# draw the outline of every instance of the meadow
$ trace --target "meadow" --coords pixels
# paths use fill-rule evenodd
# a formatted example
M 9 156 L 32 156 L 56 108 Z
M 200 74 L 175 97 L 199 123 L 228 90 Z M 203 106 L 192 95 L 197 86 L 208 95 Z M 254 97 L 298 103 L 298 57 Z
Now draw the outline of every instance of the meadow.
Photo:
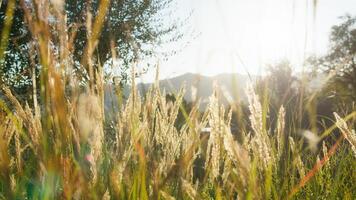
M 132 62 L 130 78 L 131 91 L 128 97 L 124 95 L 119 84 L 116 89 L 118 111 L 109 120 L 104 113 L 104 90 L 106 83 L 103 66 L 100 62 L 92 59 L 95 54 L 109 1 L 104 0 L 99 4 L 98 15 L 91 17 L 85 26 L 90 31 L 79 69 L 70 56 L 75 48 L 64 20 L 55 24 L 48 18 L 64 19 L 63 12 L 45 3 L 40 5 L 34 13 L 28 8 L 23 14 L 36 44 L 37 59 L 41 66 L 38 70 L 33 66 L 29 66 L 32 73 L 30 93 L 25 96 L 16 93 L 5 84 L 1 83 L 2 95 L 0 99 L 0 199 L 275 199 L 354 199 L 356 195 L 356 135 L 355 131 L 356 111 L 349 109 L 337 109 L 329 119 L 332 123 L 318 129 L 312 126 L 319 123 L 313 102 L 319 93 L 300 92 L 297 97 L 298 103 L 283 103 L 273 110 L 268 107 L 273 103 L 267 90 L 251 83 L 246 89 L 248 103 L 244 113 L 240 102 L 233 103 L 228 107 L 221 105 L 218 95 L 229 96 L 217 84 L 206 109 L 201 112 L 199 97 L 188 110 L 184 102 L 185 87 L 173 95 L 175 100 L 167 99 L 167 94 L 159 88 L 158 71 L 156 81 L 145 94 L 141 94 L 136 87 L 136 63 Z M 8 40 L 12 17 L 8 17 L 1 35 L 0 61 L 6 53 L 3 47 Z M 301 120 L 308 120 L 309 129 L 299 126 Z M 238 120 L 239 128 L 232 133 L 231 124 Z M 11 4 L 6 16 L 12 16 Z M 310 116 L 303 119 L 303 112 L 308 112 Z

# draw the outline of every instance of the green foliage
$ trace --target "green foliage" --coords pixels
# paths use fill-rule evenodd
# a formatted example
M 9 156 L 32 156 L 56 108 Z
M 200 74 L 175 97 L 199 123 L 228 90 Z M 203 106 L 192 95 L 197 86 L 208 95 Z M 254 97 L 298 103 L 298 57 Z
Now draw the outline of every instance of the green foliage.
M 31 61 L 31 59 L 35 59 L 35 56 L 30 54 L 30 48 L 28 44 L 30 40 L 30 34 L 26 28 L 26 24 L 24 20 L 24 15 L 19 4 L 20 0 L 4 1 L 0 6 L 0 29 L 3 35 L 5 31 L 8 27 L 9 34 L 5 42 L 2 37 L 1 47 L 1 51 L 4 51 L 4 56 L 0 56 L 0 71 L 1 77 L 0 79 L 1 83 L 5 83 L 14 87 L 15 88 L 19 88 L 24 85 L 29 85 L 31 81 L 30 82 L 31 72 L 31 68 L 28 67 Z M 7 11 L 12 5 L 13 3 L 13 15 L 10 17 L 6 17 Z M 11 20 L 10 26 L 6 27 L 7 20 Z
M 356 196 L 354 180 L 356 180 L 356 173 L 352 169 L 356 167 L 356 160 L 349 148 L 345 144 L 341 147 L 340 147 L 337 153 L 338 155 L 331 158 L 325 166 L 316 174 L 314 179 L 311 180 L 309 184 L 304 187 L 295 197 L 297 199 L 351 199 Z M 322 150 L 318 156 L 322 156 Z
M 330 95 L 334 95 L 337 99 L 336 102 L 339 101 L 343 102 L 356 101 L 356 32 L 355 23 L 356 25 L 356 16 L 347 15 L 341 18 L 343 21 L 339 24 L 332 27 L 330 39 L 330 47 L 326 55 L 319 58 L 310 58 L 309 62 L 316 66 L 319 69 L 323 71 L 328 73 L 335 74 L 332 78 L 329 84 L 329 88 L 326 92 Z
M 139 59 L 144 59 L 155 54 L 155 50 L 162 43 L 169 39 L 175 40 L 180 36 L 176 30 L 176 24 L 164 25 L 162 18 L 168 13 L 171 0 L 137 0 L 133 1 L 129 0 L 115 0 L 110 2 L 101 31 L 99 42 L 91 59 L 95 66 L 106 63 L 111 67 L 113 58 L 121 60 L 120 69 L 108 70 L 108 73 L 115 71 L 121 74 L 114 74 L 111 76 L 121 76 L 122 81 L 127 81 L 127 72 L 130 63 Z M 27 88 L 32 84 L 31 77 L 34 72 L 38 78 L 41 65 L 37 48 L 36 39 L 31 32 L 32 27 L 26 23 L 24 5 L 32 16 L 41 8 L 36 8 L 34 3 L 30 1 L 14 0 L 15 6 L 11 28 L 7 45 L 4 58 L 0 58 L 0 77 L 2 82 L 11 87 L 19 89 Z M 99 7 L 101 1 L 95 0 L 91 1 L 81 0 L 65 0 L 64 11 L 65 17 L 54 19 L 48 18 L 52 27 L 49 30 L 55 39 L 54 43 L 59 42 L 63 42 L 63 38 L 57 37 L 63 33 L 55 32 L 54 26 L 59 26 L 61 21 L 65 20 L 70 44 L 65 48 L 73 49 L 72 56 L 69 60 L 75 69 L 75 73 L 80 74 L 86 81 L 89 77 L 88 72 L 82 70 L 84 57 L 89 38 L 91 33 L 88 32 L 88 22 L 98 15 Z M 0 30 L 4 29 L 6 17 L 6 10 L 10 1 L 4 1 L 0 6 Z M 57 9 L 58 5 L 51 5 L 51 9 Z

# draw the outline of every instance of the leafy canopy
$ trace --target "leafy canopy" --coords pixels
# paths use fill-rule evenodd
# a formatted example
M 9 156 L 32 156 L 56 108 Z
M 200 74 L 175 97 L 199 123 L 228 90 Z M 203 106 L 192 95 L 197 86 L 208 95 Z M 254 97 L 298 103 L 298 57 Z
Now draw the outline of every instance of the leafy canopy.
M 110 65 L 110 61 L 114 54 L 121 64 L 118 70 L 125 81 L 129 64 L 138 59 L 143 59 L 155 54 L 154 49 L 163 42 L 164 39 L 171 38 L 177 39 L 179 34 L 176 31 L 176 24 L 164 22 L 163 18 L 172 4 L 172 0 L 111 0 L 100 35 L 98 44 L 93 55 L 94 66 L 102 65 L 106 63 Z M 1 73 L 0 78 L 2 82 L 15 88 L 21 88 L 29 86 L 31 83 L 30 79 L 32 71 L 30 66 L 34 66 L 37 71 L 40 67 L 39 61 L 36 51 L 36 42 L 32 37 L 28 24 L 25 20 L 23 6 L 28 6 L 32 12 L 36 12 L 35 4 L 30 0 L 15 0 L 16 2 L 10 33 L 4 59 L 0 60 Z M 64 13 L 66 17 L 63 19 L 53 19 L 53 25 L 57 24 L 57 20 L 66 20 L 67 29 L 67 37 L 74 36 L 72 41 L 73 49 L 72 54 L 73 65 L 79 72 L 81 63 L 80 62 L 84 54 L 88 39 L 88 22 L 92 21 L 98 14 L 101 1 L 97 0 L 66 0 L 64 3 Z M 0 7 L 0 30 L 3 30 L 7 16 L 6 11 L 10 1 L 3 1 Z M 52 32 L 53 35 L 59 35 L 64 33 Z M 56 9 L 56 5 L 52 4 L 53 9 Z
M 333 26 L 331 31 L 330 42 L 330 47 L 328 53 L 324 56 L 313 60 L 313 62 L 325 72 L 334 72 L 335 74 L 330 85 L 331 92 L 332 92 L 337 96 L 343 99 L 347 100 L 356 101 L 356 16 L 347 15 L 343 17 L 342 16 L 343 22 L 338 25 Z

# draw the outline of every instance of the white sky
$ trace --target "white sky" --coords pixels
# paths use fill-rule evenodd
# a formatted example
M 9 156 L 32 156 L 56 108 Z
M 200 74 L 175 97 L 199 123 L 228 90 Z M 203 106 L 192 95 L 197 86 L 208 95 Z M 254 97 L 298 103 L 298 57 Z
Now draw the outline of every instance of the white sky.
M 331 26 L 340 23 L 338 17 L 347 13 L 356 15 L 356 0 L 318 0 L 314 19 L 313 14 L 313 0 L 176 0 L 177 6 L 173 17 L 186 18 L 192 10 L 193 12 L 185 27 L 188 36 L 177 44 L 171 44 L 164 48 L 183 48 L 181 52 L 171 57 L 166 61 L 160 61 L 160 79 L 169 78 L 189 72 L 207 75 L 214 75 L 222 73 L 231 73 L 236 72 L 240 73 L 263 74 L 264 66 L 285 58 L 289 59 L 297 71 L 302 70 L 302 63 L 306 55 L 315 53 L 319 55 L 326 52 L 328 45 L 328 40 Z M 142 78 L 144 82 L 152 81 L 156 70 L 152 69 Z M 191 37 L 192 30 L 198 36 L 195 38 Z

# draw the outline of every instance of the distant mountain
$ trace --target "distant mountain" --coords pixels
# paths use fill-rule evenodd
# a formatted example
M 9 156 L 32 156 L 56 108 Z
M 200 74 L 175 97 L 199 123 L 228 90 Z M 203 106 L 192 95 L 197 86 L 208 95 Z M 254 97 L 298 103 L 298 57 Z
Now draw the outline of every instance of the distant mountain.
M 230 96 L 234 101 L 239 100 L 245 101 L 246 97 L 244 91 L 250 79 L 255 82 L 256 76 L 251 77 L 251 78 L 246 75 L 237 74 L 221 74 L 214 76 L 204 76 L 199 74 L 187 73 L 173 78 L 161 80 L 159 82 L 160 89 L 165 91 L 166 93 L 170 93 L 177 94 L 179 90 L 183 87 L 185 87 L 185 92 L 184 99 L 189 102 L 193 102 L 193 90 L 196 90 L 196 98 L 201 100 L 201 109 L 205 108 L 209 100 L 209 97 L 213 94 L 214 86 L 215 82 L 218 88 L 219 99 L 223 104 L 227 105 L 228 103 L 226 96 Z M 109 85 L 105 90 L 105 105 L 106 109 L 113 110 L 112 106 L 117 102 L 116 96 Z M 136 86 L 142 96 L 149 90 L 153 83 L 140 83 Z M 126 97 L 129 95 L 130 90 L 129 86 L 124 89 L 124 93 Z
M 236 101 L 237 99 L 244 100 L 246 99 L 246 94 L 245 96 L 244 90 L 250 78 L 248 76 L 239 74 L 221 74 L 214 76 L 205 76 L 198 74 L 186 73 L 186 74 L 172 78 L 159 81 L 160 88 L 168 93 L 176 93 L 181 89 L 179 88 L 185 87 L 185 92 L 184 99 L 189 102 L 193 102 L 193 90 L 197 91 L 196 92 L 196 97 L 202 100 L 202 105 L 204 108 L 209 98 L 213 93 L 215 83 L 218 88 L 218 92 L 220 99 L 223 104 L 227 104 L 228 102 L 225 96 L 230 96 Z M 142 95 L 152 86 L 152 83 L 146 84 L 141 83 L 137 85 L 137 87 Z M 257 77 L 251 77 L 252 81 Z

